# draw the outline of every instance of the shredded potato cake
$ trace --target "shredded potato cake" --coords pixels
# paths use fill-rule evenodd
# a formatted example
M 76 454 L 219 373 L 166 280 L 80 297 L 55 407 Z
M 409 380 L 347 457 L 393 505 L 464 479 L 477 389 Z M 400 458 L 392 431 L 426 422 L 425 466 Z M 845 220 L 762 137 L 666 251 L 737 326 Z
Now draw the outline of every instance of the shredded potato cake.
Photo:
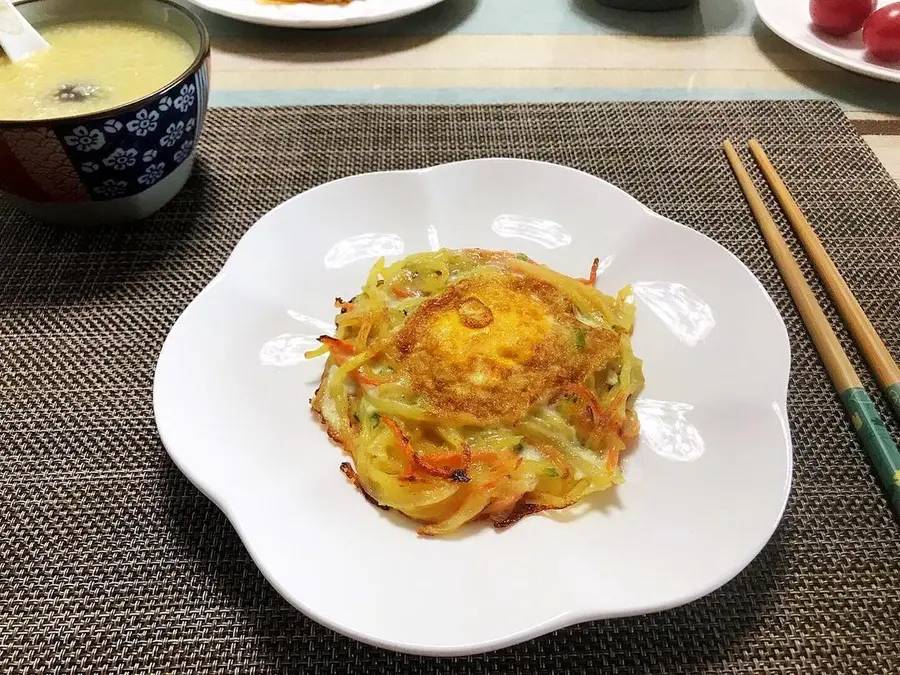
M 636 310 L 629 286 L 612 298 L 595 289 L 598 260 L 587 279 L 574 279 L 532 261 L 522 254 L 473 249 L 414 254 L 387 267 L 383 259 L 375 263 L 361 292 L 349 302 L 337 298 L 336 336 L 321 336 L 321 346 L 306 357 L 328 356 L 321 383 L 311 403 L 333 440 L 342 446 L 352 460 L 341 465 L 342 471 L 369 501 L 384 509 L 395 509 L 421 523 L 420 535 L 445 535 L 478 518 L 489 518 L 497 528 L 507 527 L 528 514 L 571 506 L 588 495 L 622 482 L 620 456 L 640 430 L 633 403 L 643 384 L 641 363 L 630 348 Z

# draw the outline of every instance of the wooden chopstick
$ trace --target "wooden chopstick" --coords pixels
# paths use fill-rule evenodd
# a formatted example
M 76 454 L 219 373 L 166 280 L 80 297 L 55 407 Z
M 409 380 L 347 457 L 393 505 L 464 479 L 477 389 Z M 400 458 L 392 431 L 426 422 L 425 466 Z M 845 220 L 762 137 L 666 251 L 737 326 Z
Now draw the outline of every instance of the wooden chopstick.
M 751 153 L 789 220 L 829 293 L 842 315 L 853 337 L 873 371 L 895 416 L 900 420 L 900 369 L 825 249 L 817 235 L 758 141 L 754 139 L 748 143 Z
M 873 403 L 863 388 L 855 371 L 791 252 L 730 141 L 723 142 L 725 153 L 755 217 L 778 268 L 846 409 L 858 437 L 871 459 L 896 514 L 900 517 L 900 451 L 892 440 Z

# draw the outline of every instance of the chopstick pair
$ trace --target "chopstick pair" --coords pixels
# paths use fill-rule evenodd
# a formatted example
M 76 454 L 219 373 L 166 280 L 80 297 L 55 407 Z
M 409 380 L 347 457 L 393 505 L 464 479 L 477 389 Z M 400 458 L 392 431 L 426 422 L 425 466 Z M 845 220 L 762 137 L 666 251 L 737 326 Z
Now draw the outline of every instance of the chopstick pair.
M 723 142 L 725 153 L 764 236 L 770 251 L 845 407 L 858 437 L 871 459 L 896 514 L 900 517 L 900 453 L 862 384 L 791 252 L 730 141 Z M 750 140 L 749 146 L 753 156 L 846 322 L 855 340 L 875 374 L 893 412 L 900 421 L 900 370 L 806 219 L 781 178 L 756 140 Z

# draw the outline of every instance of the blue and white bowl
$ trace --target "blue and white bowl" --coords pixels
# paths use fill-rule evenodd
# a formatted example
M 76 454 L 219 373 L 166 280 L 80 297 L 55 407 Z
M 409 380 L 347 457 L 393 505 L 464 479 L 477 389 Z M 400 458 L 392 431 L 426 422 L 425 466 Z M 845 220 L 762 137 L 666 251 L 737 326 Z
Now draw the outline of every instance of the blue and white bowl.
M 104 18 L 144 22 L 169 30 L 188 41 L 196 57 L 188 69 L 166 86 L 134 102 L 113 109 L 83 115 L 36 121 L 0 121 L 0 194 L 39 220 L 60 224 L 107 224 L 129 222 L 150 216 L 171 200 L 183 187 L 191 173 L 198 140 L 208 106 L 210 40 L 205 26 L 195 14 L 169 0 L 78 0 L 26 0 L 18 6 L 27 19 L 38 27 L 45 22 Z

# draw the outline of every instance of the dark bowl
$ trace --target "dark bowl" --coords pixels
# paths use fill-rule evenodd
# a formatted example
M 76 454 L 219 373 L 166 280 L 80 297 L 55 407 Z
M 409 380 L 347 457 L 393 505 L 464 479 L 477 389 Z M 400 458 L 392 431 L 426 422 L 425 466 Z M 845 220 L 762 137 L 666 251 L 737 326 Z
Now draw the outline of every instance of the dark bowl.
M 647 11 L 655 11 L 679 9 L 683 9 L 695 4 L 696 0 L 596 0 L 601 4 L 614 8 L 626 10 Z

